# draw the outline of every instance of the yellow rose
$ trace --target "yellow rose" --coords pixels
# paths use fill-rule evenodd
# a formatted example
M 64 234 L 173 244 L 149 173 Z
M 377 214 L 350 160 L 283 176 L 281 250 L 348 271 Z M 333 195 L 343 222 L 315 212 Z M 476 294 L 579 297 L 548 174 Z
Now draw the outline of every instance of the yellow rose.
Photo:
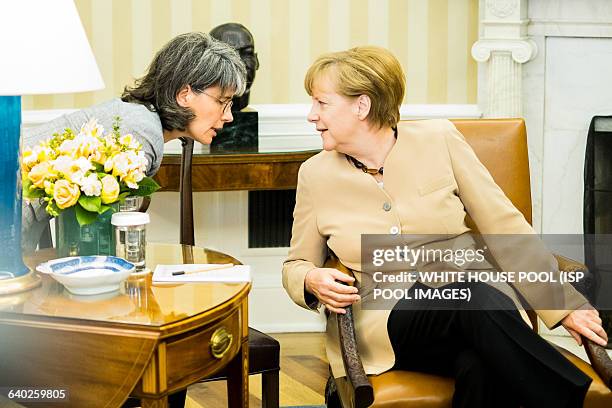
M 101 195 L 100 195 L 102 203 L 107 204 L 113 203 L 118 199 L 120 188 L 119 184 L 115 177 L 110 175 L 106 175 L 101 179 L 102 187 Z
M 78 200 L 80 196 L 80 189 L 78 185 L 72 184 L 68 181 L 63 179 L 55 182 L 53 192 L 53 197 L 55 201 L 58 208 L 63 209 L 73 206 Z
M 22 171 L 26 173 L 30 171 L 33 166 L 37 163 L 37 158 L 36 156 L 31 149 L 27 148 L 22 153 Z
M 44 188 L 44 182 L 46 178 L 54 178 L 53 170 L 50 162 L 41 162 L 43 163 L 36 164 L 30 171 L 28 175 L 29 179 L 35 187 L 40 188 Z

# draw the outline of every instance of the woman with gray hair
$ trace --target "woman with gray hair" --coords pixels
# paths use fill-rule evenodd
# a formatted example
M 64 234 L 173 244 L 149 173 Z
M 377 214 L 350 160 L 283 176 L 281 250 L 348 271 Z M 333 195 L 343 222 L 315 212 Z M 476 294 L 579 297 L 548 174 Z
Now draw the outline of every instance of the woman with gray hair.
M 200 32 L 193 32 L 180 35 L 172 39 L 156 54 L 145 75 L 136 81 L 134 87 L 126 87 L 121 97 L 66 115 L 40 126 L 24 130 L 23 140 L 24 146 L 32 146 L 67 128 L 77 130 L 92 117 L 106 129 L 111 130 L 116 117 L 121 117 L 121 132 L 130 133 L 141 143 L 148 162 L 146 175 L 151 176 L 158 171 L 162 160 L 164 143 L 179 137 L 188 137 L 204 144 L 210 144 L 217 131 L 233 119 L 231 111 L 232 97 L 243 93 L 246 86 L 246 70 L 238 53 L 228 45 Z M 49 217 L 42 206 L 32 202 L 24 207 L 23 234 L 23 245 L 25 250 L 35 248 L 46 225 Z

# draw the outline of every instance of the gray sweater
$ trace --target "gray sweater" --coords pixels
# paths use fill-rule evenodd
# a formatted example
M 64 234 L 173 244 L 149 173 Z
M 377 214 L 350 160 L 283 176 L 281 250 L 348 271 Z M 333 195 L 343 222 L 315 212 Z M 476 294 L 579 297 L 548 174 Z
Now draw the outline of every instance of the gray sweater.
M 22 141 L 23 147 L 32 147 L 41 141 L 49 138 L 56 132 L 61 132 L 66 128 L 70 128 L 77 133 L 90 118 L 96 118 L 98 123 L 104 127 L 105 132 L 111 131 L 115 116 L 121 117 L 121 134 L 130 133 L 142 144 L 142 148 L 148 160 L 147 176 L 153 176 L 159 169 L 163 156 L 163 129 L 158 115 L 150 111 L 143 105 L 124 102 L 117 98 L 58 118 L 52 121 L 36 127 L 23 129 Z M 50 218 L 43 207 L 36 202 L 25 204 L 23 209 L 22 244 L 25 250 L 33 250 L 37 245 L 41 235 Z

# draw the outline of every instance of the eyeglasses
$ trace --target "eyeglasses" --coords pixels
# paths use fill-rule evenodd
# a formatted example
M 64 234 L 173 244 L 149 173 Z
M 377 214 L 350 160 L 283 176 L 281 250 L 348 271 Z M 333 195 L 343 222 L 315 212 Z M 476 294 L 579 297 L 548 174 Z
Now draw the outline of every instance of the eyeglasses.
M 200 91 L 204 94 L 209 97 L 213 99 L 222 107 L 223 113 L 227 113 L 228 110 L 231 109 L 232 103 L 233 105 L 233 101 L 234 100 L 230 99 L 226 101 L 225 102 L 218 98 L 212 95 L 211 95 L 204 91 Z

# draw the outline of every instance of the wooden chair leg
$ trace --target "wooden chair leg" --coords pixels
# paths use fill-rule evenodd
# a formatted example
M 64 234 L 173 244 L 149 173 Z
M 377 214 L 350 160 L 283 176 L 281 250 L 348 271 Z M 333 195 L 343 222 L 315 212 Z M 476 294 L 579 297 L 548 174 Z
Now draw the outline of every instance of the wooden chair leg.
M 325 405 L 329 408 L 342 408 L 342 406 L 334 378 L 330 375 L 327 382 L 325 390 Z
M 262 408 L 279 408 L 279 371 L 272 371 L 270 372 L 262 373 Z

